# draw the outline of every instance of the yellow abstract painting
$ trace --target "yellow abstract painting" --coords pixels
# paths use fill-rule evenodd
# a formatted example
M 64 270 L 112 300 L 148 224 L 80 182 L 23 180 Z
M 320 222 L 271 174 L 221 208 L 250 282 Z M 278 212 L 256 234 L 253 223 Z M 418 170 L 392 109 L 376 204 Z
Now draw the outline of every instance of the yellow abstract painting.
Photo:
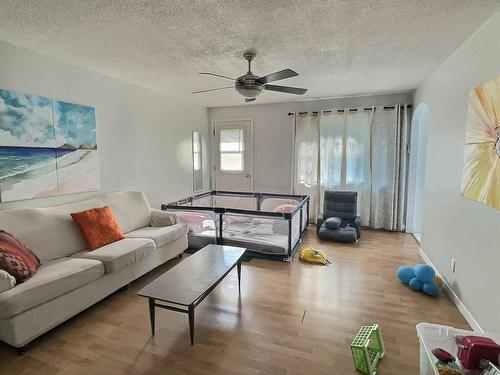
M 461 195 L 496 208 L 500 210 L 500 76 L 495 79 L 473 89 L 470 94 L 468 110 L 464 158 L 464 165 Z

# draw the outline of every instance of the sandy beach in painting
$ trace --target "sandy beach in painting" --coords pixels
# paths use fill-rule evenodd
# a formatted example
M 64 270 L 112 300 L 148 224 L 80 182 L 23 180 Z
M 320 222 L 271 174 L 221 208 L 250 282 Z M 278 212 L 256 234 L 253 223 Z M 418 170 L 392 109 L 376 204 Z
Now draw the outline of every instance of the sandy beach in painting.
M 7 190 L 1 192 L 1 200 L 5 202 L 20 199 L 20 197 L 45 197 L 65 193 L 75 192 L 75 190 L 82 192 L 85 191 L 95 190 L 99 183 L 98 156 L 97 150 L 76 150 L 58 157 L 53 169 L 48 168 L 44 164 L 44 169 L 49 169 L 46 173 L 28 178 L 14 184 Z

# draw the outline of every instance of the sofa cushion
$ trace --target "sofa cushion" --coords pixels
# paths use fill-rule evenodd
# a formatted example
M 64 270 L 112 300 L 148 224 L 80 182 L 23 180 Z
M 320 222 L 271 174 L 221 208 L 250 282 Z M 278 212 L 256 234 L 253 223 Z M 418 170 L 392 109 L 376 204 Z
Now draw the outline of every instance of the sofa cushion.
M 89 283 L 95 280 L 104 274 L 104 267 L 102 263 L 97 260 L 65 258 L 62 258 L 42 264 L 35 275 L 28 280 L 3 293 L 0 293 L 0 319 L 5 319 L 18 314 Z
M 147 238 L 153 240 L 156 245 L 156 247 L 160 247 L 186 235 L 188 231 L 188 226 L 185 224 L 176 224 L 171 226 L 161 227 L 146 227 L 135 230 L 126 234 L 126 238 Z
M 122 192 L 116 192 L 105 194 L 100 196 L 100 200 L 111 207 L 114 216 L 123 232 L 126 233 L 149 225 L 151 220 L 150 205 L 144 193 L 139 191 L 126 191 Z
M 104 265 L 106 273 L 112 273 L 131 265 L 139 261 L 151 253 L 155 250 L 155 245 L 154 240 L 142 238 L 125 238 L 125 239 L 117 241 L 99 248 L 95 250 L 91 251 L 86 250 L 72 255 L 71 258 L 91 259 L 101 261 Z
M 116 192 L 99 195 L 92 199 L 58 206 L 43 208 L 21 208 L 5 210 L 0 210 L 0 217 L 1 229 L 9 232 L 34 251 L 43 263 L 58 258 L 65 257 L 86 249 L 86 244 L 76 224 L 71 217 L 69 213 L 82 211 L 97 207 L 110 206 L 117 222 L 124 233 L 149 225 L 151 218 L 149 204 L 143 192 L 127 191 L 125 192 Z
M 19 240 L 31 248 L 34 253 L 39 257 L 42 263 L 58 258 L 65 257 L 82 250 L 86 249 L 86 244 L 77 226 L 70 216 L 70 212 L 75 212 L 102 205 L 98 200 L 90 200 L 61 206 L 45 208 L 23 208 L 7 210 L 0 210 L 0 223 L 2 223 L 2 228 L 12 234 Z

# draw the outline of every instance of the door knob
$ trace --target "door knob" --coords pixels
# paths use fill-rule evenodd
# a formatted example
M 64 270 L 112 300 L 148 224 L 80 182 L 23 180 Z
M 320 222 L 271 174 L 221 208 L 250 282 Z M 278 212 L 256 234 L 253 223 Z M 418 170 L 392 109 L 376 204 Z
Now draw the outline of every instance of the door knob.
M 251 174 L 246 174 L 245 176 L 246 178 L 250 178 L 251 176 Z

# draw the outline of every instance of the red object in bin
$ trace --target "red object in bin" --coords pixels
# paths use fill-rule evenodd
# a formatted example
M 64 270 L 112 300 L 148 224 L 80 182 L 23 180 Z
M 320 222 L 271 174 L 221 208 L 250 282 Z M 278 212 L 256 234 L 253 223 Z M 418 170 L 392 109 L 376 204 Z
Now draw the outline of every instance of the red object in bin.
M 480 360 L 488 360 L 494 364 L 498 364 L 500 353 L 500 345 L 498 345 L 492 340 L 490 338 L 474 336 L 465 336 L 458 342 L 459 346 L 458 357 L 466 369 L 473 370 L 480 370 Z

